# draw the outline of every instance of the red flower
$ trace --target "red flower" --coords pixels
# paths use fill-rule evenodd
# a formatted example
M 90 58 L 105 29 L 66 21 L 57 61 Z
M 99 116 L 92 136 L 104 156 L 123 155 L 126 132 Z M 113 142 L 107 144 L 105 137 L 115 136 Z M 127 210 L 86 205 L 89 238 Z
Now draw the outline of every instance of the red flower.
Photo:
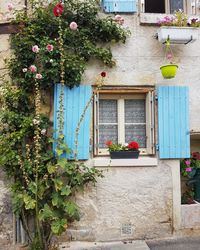
M 193 152 L 192 155 L 194 159 L 198 159 L 199 161 L 200 157 L 200 156 L 199 152 Z
M 63 7 L 62 3 L 58 3 L 54 8 L 53 12 L 56 17 L 60 16 L 60 14 L 61 16 L 64 10 L 64 5 Z
M 106 72 L 104 71 L 102 72 L 101 73 L 101 77 L 106 77 Z
M 112 141 L 110 140 L 109 140 L 104 143 L 108 146 L 112 145 Z
M 133 141 L 134 142 L 130 142 L 127 147 L 130 149 L 138 150 L 139 146 L 139 144 L 138 143 Z

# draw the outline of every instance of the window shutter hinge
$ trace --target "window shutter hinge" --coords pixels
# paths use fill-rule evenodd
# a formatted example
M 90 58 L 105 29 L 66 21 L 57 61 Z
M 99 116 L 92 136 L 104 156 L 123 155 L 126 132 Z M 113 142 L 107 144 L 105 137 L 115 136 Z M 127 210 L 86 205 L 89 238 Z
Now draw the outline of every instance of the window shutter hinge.
M 159 144 L 157 144 L 155 145 L 156 151 L 159 151 Z
M 155 97 L 155 101 L 158 101 L 158 95 L 156 93 Z

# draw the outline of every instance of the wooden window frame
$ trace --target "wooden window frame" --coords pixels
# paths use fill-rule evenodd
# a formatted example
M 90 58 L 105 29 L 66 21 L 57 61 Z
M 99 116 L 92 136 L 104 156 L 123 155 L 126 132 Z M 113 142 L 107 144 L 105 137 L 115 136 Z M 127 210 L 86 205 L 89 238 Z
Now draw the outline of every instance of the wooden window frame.
M 174 13 L 170 13 L 170 0 L 165 0 L 165 13 L 150 13 L 153 14 L 172 14 Z M 142 13 L 147 13 L 149 12 L 145 12 L 145 0 L 139 0 L 139 11 Z M 186 12 L 187 12 L 187 0 L 183 0 L 183 11 Z
M 93 123 L 94 125 L 93 135 L 94 141 L 93 140 L 94 148 L 94 156 L 108 155 L 109 153 L 107 149 L 98 149 L 98 141 L 99 133 L 98 135 L 99 117 L 99 99 L 118 99 L 118 143 L 124 144 L 125 138 L 124 128 L 125 124 L 124 119 L 124 99 L 145 99 L 146 111 L 146 148 L 140 148 L 141 154 L 146 155 L 151 155 L 155 154 L 155 124 L 154 119 L 155 121 L 154 104 L 154 89 L 150 88 L 143 88 L 121 89 L 119 88 L 118 90 L 114 89 L 113 90 L 107 89 L 100 90 L 95 96 L 94 101 L 94 111 L 93 115 L 94 119 Z

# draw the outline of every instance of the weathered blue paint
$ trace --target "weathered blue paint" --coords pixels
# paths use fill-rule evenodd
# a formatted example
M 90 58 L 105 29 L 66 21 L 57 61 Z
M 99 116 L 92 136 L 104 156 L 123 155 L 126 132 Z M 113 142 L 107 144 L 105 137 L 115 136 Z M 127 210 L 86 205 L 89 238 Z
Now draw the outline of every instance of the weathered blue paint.
M 65 137 L 65 142 L 72 151 L 72 153 L 75 149 L 75 139 L 76 129 L 84 109 L 92 94 L 92 89 L 90 85 L 80 85 L 79 87 L 75 87 L 72 89 L 70 89 L 65 86 L 64 89 L 64 128 L 63 133 Z M 90 138 L 90 133 L 91 111 L 91 105 L 87 110 L 83 120 L 80 127 L 78 139 L 78 152 L 77 159 L 81 160 L 85 160 L 89 158 Z M 59 98 L 61 90 L 61 85 L 56 83 L 54 91 L 54 128 L 55 132 L 54 134 L 54 138 L 58 138 L 58 122 L 59 102 Z M 74 157 L 73 153 L 69 155 L 64 155 L 69 159 L 73 159 Z M 54 144 L 54 151 L 56 146 Z
M 119 12 L 123 13 L 124 12 L 126 13 L 137 12 L 137 0 L 104 0 L 102 1 L 103 7 L 106 13 Z
M 161 159 L 173 159 L 186 158 L 190 157 L 190 145 L 189 122 L 189 91 L 188 87 L 176 86 L 160 86 L 157 88 L 158 96 L 158 128 L 159 150 L 159 154 Z

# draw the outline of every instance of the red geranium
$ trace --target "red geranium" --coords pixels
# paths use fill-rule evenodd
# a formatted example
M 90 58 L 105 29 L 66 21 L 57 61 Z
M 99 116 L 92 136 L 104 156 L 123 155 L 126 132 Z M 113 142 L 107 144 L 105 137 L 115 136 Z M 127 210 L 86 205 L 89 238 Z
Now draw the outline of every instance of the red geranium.
M 61 16 L 64 10 L 64 7 L 62 3 L 58 3 L 54 8 L 53 12 L 56 17 L 60 16 L 60 14 Z
M 101 77 L 106 77 L 106 72 L 104 71 L 102 72 L 101 73 Z
M 138 150 L 139 146 L 139 144 L 138 143 L 133 141 L 134 142 L 130 142 L 127 147 L 130 149 L 134 150 Z
M 112 141 L 110 140 L 109 140 L 104 143 L 108 146 L 112 145 Z

